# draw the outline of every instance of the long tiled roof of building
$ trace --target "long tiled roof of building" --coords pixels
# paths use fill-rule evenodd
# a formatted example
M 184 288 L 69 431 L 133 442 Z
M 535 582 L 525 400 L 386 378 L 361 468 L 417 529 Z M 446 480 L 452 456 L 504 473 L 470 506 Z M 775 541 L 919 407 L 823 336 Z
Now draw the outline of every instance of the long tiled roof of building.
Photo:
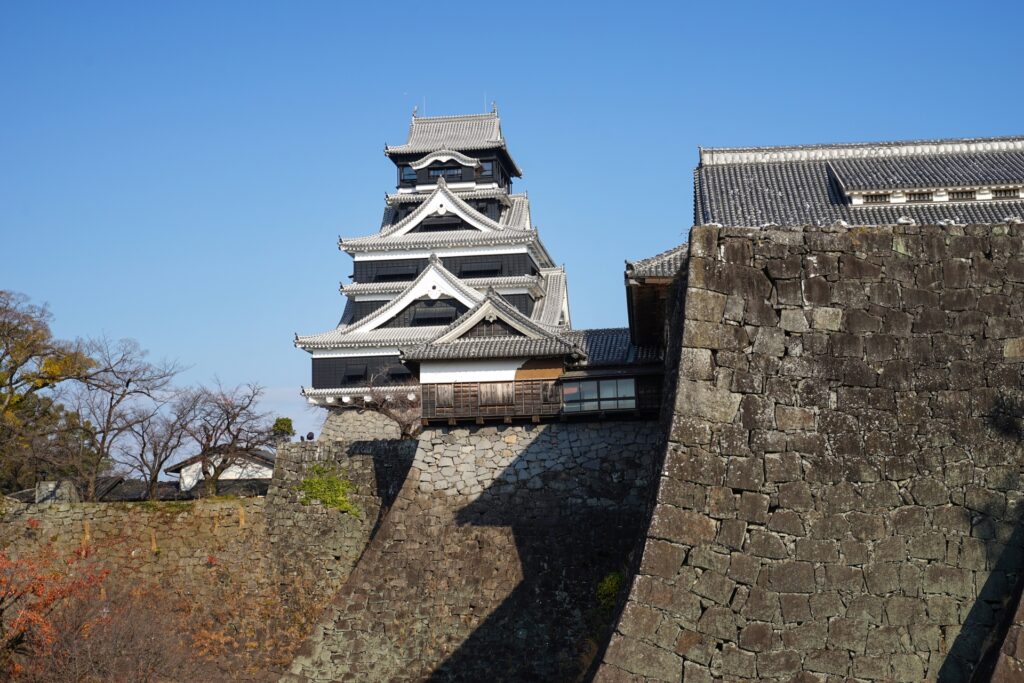
M 392 250 L 397 251 L 416 249 L 432 249 L 475 246 L 480 247 L 506 245 L 523 245 L 538 242 L 537 232 L 533 230 L 507 230 L 484 232 L 473 230 L 453 230 L 451 231 L 425 232 L 383 237 L 378 235 L 339 241 L 339 248 L 350 253 L 368 251 Z
M 444 329 L 444 326 L 425 326 L 421 327 L 380 328 L 366 332 L 354 332 L 344 326 L 320 334 L 296 337 L 295 346 L 306 349 L 333 348 L 394 347 L 419 343 L 428 340 Z
M 629 328 L 603 328 L 566 331 L 562 336 L 571 341 L 585 354 L 586 358 L 577 364 L 590 368 L 636 364 L 656 363 L 661 361 L 661 352 L 656 347 L 638 347 L 632 344 Z
M 511 197 L 526 196 L 526 193 L 510 195 L 505 188 L 486 188 L 484 189 L 462 190 L 458 189 L 454 190 L 459 197 L 464 200 L 489 199 L 501 199 L 508 203 Z M 433 190 L 424 192 L 408 192 L 390 193 L 385 195 L 387 204 L 419 203 L 429 197 Z
M 628 277 L 665 277 L 670 278 L 675 276 L 685 263 L 688 257 L 688 243 L 684 243 L 651 257 L 626 262 L 626 271 Z
M 701 150 L 701 163 L 695 172 L 695 223 L 753 227 L 769 224 L 788 225 L 825 225 L 841 221 L 856 225 L 889 224 L 909 220 L 921 223 L 997 223 L 1024 216 L 1024 199 L 991 199 L 936 201 L 917 203 L 853 204 L 847 193 L 954 189 L 967 187 L 990 188 L 1001 186 L 1024 187 L 1024 138 L 998 138 L 914 142 L 794 147 L 721 149 Z
M 492 287 L 496 289 L 524 288 L 529 289 L 539 289 L 543 282 L 542 278 L 537 275 L 522 275 L 520 276 L 503 276 L 472 278 L 461 278 L 462 283 L 475 289 L 484 290 Z M 342 293 L 348 295 L 388 294 L 399 293 L 405 290 L 409 286 L 407 281 L 392 281 L 390 282 L 377 282 L 343 283 L 340 288 Z
M 395 154 L 417 154 L 448 150 L 461 152 L 491 149 L 501 149 L 507 151 L 506 142 L 502 133 L 499 115 L 495 112 L 481 114 L 432 117 L 413 117 L 410 124 L 408 138 L 405 144 L 385 147 L 385 152 L 388 156 Z M 516 167 L 517 174 L 521 174 L 520 170 Z

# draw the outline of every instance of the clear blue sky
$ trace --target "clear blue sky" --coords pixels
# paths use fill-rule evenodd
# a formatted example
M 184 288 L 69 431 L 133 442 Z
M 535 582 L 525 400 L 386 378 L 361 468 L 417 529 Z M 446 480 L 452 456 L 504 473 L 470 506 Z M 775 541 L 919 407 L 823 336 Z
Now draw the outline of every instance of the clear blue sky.
M 7 2 L 0 7 L 0 284 L 51 305 L 58 335 L 134 336 L 156 356 L 174 357 L 191 367 L 183 381 L 260 382 L 268 388 L 267 408 L 296 418 L 302 430 L 318 429 L 316 412 L 305 411 L 297 389 L 309 379 L 309 356 L 291 347 L 292 332 L 313 333 L 334 327 L 343 305 L 337 286 L 351 271 L 349 258 L 336 250 L 336 237 L 365 235 L 379 226 L 384 192 L 394 188 L 394 168 L 382 154 L 383 144 L 403 141 L 414 103 L 429 115 L 476 112 L 497 99 L 513 154 L 526 173 L 515 189 L 529 189 L 535 220 L 552 255 L 567 266 L 576 327 L 625 325 L 622 260 L 650 255 L 683 241 L 692 220 L 692 174 L 697 147 L 1024 134 L 1022 66 L 1019 38 L 1024 12 L 1020 2 L 966 3 L 624 3 L 420 2 L 264 2 L 87 3 Z

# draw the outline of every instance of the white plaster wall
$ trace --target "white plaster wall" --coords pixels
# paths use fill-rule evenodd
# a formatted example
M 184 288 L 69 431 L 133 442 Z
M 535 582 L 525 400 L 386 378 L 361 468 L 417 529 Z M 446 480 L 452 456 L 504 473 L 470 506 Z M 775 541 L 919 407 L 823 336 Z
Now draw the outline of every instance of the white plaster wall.
M 273 474 L 273 468 L 265 465 L 245 461 L 231 466 L 221 475 L 220 480 L 249 479 L 270 479 Z M 179 477 L 179 486 L 182 491 L 190 490 L 203 479 L 201 463 L 195 463 L 182 469 Z

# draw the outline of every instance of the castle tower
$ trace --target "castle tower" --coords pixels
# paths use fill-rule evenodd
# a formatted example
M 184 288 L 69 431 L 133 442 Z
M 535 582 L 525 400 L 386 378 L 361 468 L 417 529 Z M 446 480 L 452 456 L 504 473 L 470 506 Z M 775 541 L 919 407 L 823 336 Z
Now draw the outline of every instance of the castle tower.
M 312 355 L 312 385 L 303 391 L 311 403 L 326 406 L 358 405 L 382 392 L 424 402 L 424 417 L 496 417 L 552 415 L 560 410 L 560 395 L 553 382 L 568 361 L 584 359 L 586 355 L 571 337 L 565 271 L 553 262 L 531 222 L 528 196 L 512 192 L 512 180 L 522 176 L 506 145 L 497 111 L 484 114 L 426 118 L 413 115 L 406 144 L 385 147 L 385 154 L 397 167 L 397 189 L 387 196 L 381 228 L 371 235 L 338 241 L 340 249 L 354 258 L 353 282 L 340 285 L 347 302 L 337 327 L 324 333 L 297 337 L 294 344 Z

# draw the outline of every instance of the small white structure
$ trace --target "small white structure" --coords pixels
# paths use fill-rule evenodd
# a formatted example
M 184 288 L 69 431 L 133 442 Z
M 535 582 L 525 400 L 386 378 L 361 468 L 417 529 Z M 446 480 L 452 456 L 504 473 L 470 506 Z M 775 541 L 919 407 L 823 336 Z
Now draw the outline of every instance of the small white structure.
M 275 455 L 262 449 L 235 453 L 230 456 L 234 461 L 219 477 L 219 481 L 272 479 Z M 165 474 L 179 475 L 179 486 L 182 491 L 189 491 L 204 479 L 203 470 L 203 455 L 196 455 L 165 469 Z M 222 456 L 215 454 L 208 457 L 208 468 L 211 469 L 219 464 Z

